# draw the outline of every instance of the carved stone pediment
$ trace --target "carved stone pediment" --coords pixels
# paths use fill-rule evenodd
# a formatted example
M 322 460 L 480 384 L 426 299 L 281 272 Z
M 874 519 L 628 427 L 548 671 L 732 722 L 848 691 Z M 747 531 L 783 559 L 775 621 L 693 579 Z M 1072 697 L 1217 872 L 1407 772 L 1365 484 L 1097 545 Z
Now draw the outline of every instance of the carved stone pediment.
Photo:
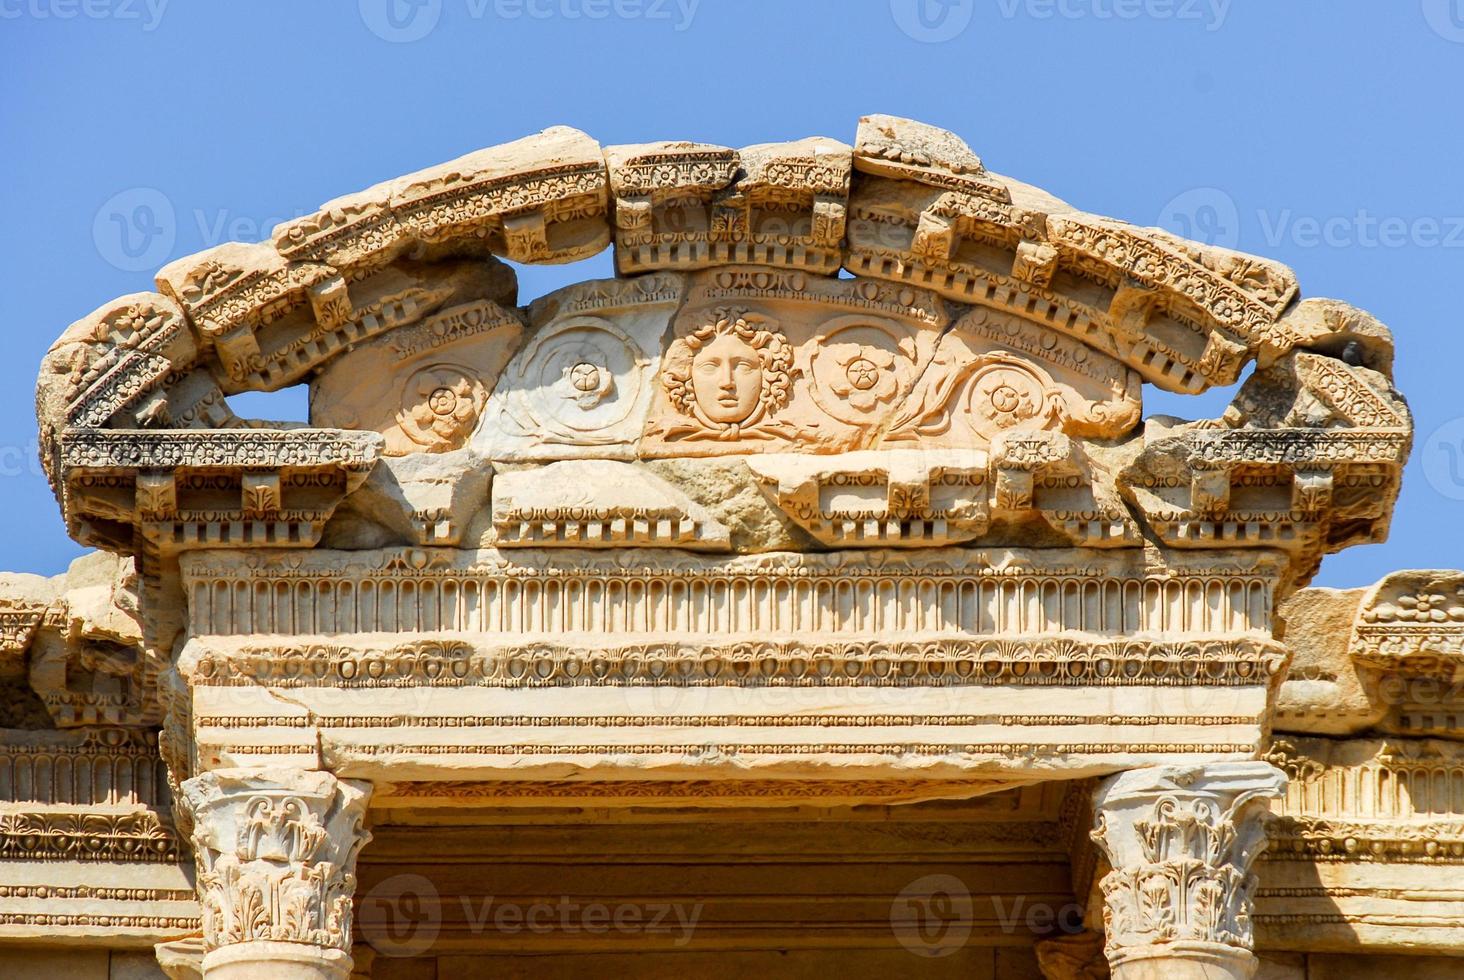
M 1366 664 L 1405 673 L 1431 673 L 1449 676 L 1464 672 L 1464 573 L 1456 571 L 1406 571 L 1387 576 L 1364 594 L 1353 631 L 1351 650 L 1353 656 Z

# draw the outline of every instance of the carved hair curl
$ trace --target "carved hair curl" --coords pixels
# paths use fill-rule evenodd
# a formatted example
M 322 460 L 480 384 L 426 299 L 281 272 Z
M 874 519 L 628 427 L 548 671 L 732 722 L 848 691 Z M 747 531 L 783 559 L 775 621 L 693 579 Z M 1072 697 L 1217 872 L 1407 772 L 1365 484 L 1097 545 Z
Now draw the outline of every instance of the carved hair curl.
M 691 333 L 673 343 L 663 371 L 663 384 L 673 405 L 683 414 L 696 416 L 697 412 L 693 390 L 692 367 L 696 354 L 720 336 L 728 335 L 737 337 L 757 352 L 761 365 L 761 391 L 759 397 L 760 414 L 771 414 L 786 405 L 791 396 L 792 368 L 792 348 L 774 320 L 743 308 L 723 307 L 711 311 L 706 322 Z

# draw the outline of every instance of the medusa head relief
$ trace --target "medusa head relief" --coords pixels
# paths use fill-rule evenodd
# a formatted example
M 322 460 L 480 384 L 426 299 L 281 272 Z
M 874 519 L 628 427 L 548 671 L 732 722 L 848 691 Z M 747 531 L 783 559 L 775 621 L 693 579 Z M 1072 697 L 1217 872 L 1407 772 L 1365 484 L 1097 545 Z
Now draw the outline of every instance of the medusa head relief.
M 785 406 L 792 394 L 793 349 L 774 319 L 744 308 L 724 307 L 708 311 L 695 329 L 672 344 L 663 364 L 661 381 L 676 412 L 693 420 L 693 424 L 676 427 L 666 433 L 667 437 L 690 439 L 791 438 L 791 428 L 773 418 Z

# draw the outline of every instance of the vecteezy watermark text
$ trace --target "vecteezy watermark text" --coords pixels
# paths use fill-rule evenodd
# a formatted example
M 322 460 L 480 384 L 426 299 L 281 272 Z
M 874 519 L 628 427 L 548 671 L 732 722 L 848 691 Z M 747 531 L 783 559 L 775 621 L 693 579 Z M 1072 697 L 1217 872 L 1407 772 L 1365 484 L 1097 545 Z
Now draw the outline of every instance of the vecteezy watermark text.
M 669 24 L 675 32 L 686 31 L 692 24 L 702 0 L 447 0 L 459 7 L 451 12 L 476 22 L 491 19 L 505 21 L 532 20 L 594 21 L 617 20 Z M 422 39 L 436 30 L 444 11 L 444 0 L 357 0 L 362 23 L 376 36 L 393 43 L 406 43 Z
M 914 40 L 926 43 L 937 43 L 954 39 L 970 27 L 978 2 L 985 4 L 1004 20 L 1028 19 L 1035 21 L 1079 20 L 1112 21 L 1150 20 L 1199 23 L 1208 31 L 1218 30 L 1227 19 L 1232 0 L 890 0 L 891 15 L 901 31 Z
M 102 258 L 117 269 L 128 272 L 152 272 L 172 257 L 180 226 L 179 210 L 168 196 L 156 188 L 136 186 L 114 194 L 100 206 L 94 216 L 92 231 L 94 245 Z M 184 214 L 196 228 L 199 248 L 208 248 L 230 241 L 255 242 L 267 238 L 276 225 L 310 213 L 303 210 L 291 214 L 256 216 L 237 213 L 228 208 L 190 208 Z
M 1157 224 L 1183 237 L 1227 248 L 1238 247 L 1245 232 L 1257 234 L 1266 247 L 1391 249 L 1410 248 L 1464 248 L 1464 215 L 1380 215 L 1366 208 L 1332 215 L 1305 214 L 1290 208 L 1271 210 L 1258 208 L 1250 215 L 1253 225 L 1249 225 L 1233 196 L 1215 186 L 1190 189 L 1172 198 L 1160 211 Z
M 921 957 L 938 958 L 954 954 L 967 944 L 975 924 L 976 903 L 962 878 L 947 874 L 931 874 L 912 881 L 896 896 L 890 908 L 890 925 L 897 939 L 905 949 Z M 1003 933 L 1014 934 L 1023 929 L 1036 935 L 1045 935 L 1053 932 L 1076 933 L 1083 930 L 1083 907 L 1073 902 L 1058 906 L 1042 901 L 1031 901 L 1024 895 L 1009 896 L 991 895 L 992 911 L 998 927 Z
M 489 933 L 576 936 L 636 935 L 665 936 L 677 949 L 690 943 L 704 908 L 703 903 L 654 901 L 642 902 L 609 902 L 577 899 L 568 896 L 532 902 L 507 901 L 491 896 L 458 895 L 463 921 L 474 936 Z M 432 881 L 418 874 L 391 875 L 371 888 L 359 903 L 358 928 L 363 938 L 381 955 L 396 957 L 420 956 L 430 950 L 438 937 L 443 921 L 442 898 Z
M 67 21 L 81 19 L 97 21 L 108 20 L 138 23 L 144 32 L 151 32 L 159 26 L 170 0 L 0 0 L 0 20 L 30 19 L 40 21 Z

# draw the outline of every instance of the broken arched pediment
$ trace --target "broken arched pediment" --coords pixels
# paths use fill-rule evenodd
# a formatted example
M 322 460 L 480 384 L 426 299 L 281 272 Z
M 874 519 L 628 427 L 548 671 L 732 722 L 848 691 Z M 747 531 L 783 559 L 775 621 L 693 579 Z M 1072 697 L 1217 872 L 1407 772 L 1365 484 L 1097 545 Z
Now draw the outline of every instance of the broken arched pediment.
M 701 459 L 788 455 L 792 462 L 733 470 L 740 515 L 693 491 L 730 528 L 733 551 L 786 547 L 803 530 L 821 545 L 979 543 L 1127 547 L 1153 533 L 1174 547 L 1276 547 L 1300 555 L 1296 577 L 1306 578 L 1323 552 L 1384 533 L 1410 425 L 1387 377 L 1391 342 L 1374 320 L 1335 301 L 1296 302 L 1296 281 L 1282 265 L 1079 212 L 1042 192 L 991 173 L 955 135 L 908 120 L 873 115 L 861 121 L 852 147 L 823 137 L 737 149 L 678 141 L 608 148 L 563 127 L 378 185 L 278 227 L 269 243 L 225 245 L 172 263 L 158 274 L 159 292 L 128 295 L 73 325 L 48 354 L 37 393 L 45 461 L 74 536 L 115 550 L 170 552 L 199 546 L 314 546 L 344 499 L 370 543 L 499 543 L 475 482 L 451 479 L 457 457 L 482 470 L 567 460 L 678 461 L 684 479 Z M 1231 413 L 1211 426 L 1137 429 L 1143 382 L 1181 393 L 1233 382 L 1252 359 L 1266 367 Z M 499 260 L 567 263 L 614 245 L 620 279 L 571 285 L 520 309 L 511 270 Z M 258 424 L 233 416 L 226 395 L 310 382 L 311 428 Z M 1302 406 L 1286 413 L 1253 410 L 1278 396 Z

